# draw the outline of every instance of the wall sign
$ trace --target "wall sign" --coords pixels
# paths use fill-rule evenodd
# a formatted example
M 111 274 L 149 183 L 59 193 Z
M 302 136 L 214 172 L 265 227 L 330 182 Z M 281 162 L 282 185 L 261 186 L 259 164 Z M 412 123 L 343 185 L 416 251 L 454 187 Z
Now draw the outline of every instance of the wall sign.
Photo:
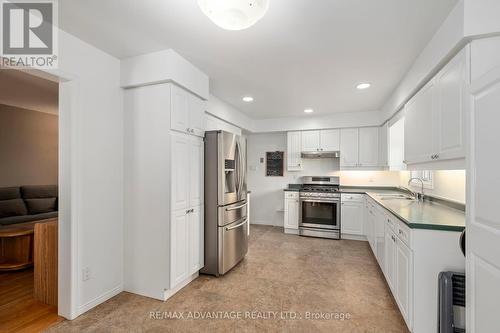
M 282 151 L 277 151 L 275 152 L 266 152 L 266 176 L 283 176 L 284 170 L 284 152 Z

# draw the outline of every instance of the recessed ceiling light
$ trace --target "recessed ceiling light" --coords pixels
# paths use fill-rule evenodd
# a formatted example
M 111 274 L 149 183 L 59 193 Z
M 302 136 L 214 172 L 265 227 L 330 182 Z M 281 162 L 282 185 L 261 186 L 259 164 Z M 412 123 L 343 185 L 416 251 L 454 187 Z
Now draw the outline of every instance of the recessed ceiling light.
M 363 90 L 368 88 L 372 85 L 369 83 L 361 83 L 357 85 L 356 88 L 360 90 Z
M 313 113 L 314 112 L 313 109 L 305 109 L 304 112 L 307 113 Z
M 253 97 L 249 96 L 246 96 L 241 99 L 245 102 L 252 102 L 254 101 Z

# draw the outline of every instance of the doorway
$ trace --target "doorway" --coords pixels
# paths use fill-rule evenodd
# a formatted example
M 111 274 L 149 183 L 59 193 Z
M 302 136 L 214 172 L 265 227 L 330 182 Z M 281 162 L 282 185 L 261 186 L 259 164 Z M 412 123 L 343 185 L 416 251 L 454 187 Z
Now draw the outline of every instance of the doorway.
M 62 320 L 58 315 L 58 284 L 59 256 L 58 252 L 59 198 L 59 83 L 22 71 L 11 69 L 1 69 L 0 75 L 0 187 L 0 331 L 5 332 L 24 330 L 42 330 Z

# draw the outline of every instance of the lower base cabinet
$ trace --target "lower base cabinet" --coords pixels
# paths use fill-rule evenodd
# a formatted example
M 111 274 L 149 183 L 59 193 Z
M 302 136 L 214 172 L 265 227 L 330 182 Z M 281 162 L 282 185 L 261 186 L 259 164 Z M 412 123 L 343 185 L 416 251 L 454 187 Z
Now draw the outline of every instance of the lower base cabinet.
M 186 280 L 191 275 L 199 271 L 204 265 L 203 251 L 204 247 L 204 239 L 203 206 L 199 206 L 192 209 L 177 211 L 172 214 L 171 223 L 171 258 L 170 256 L 171 265 L 170 288 L 173 289 Z
M 364 235 L 363 226 L 363 204 L 364 204 L 362 195 L 357 194 L 355 195 L 342 195 L 341 214 L 341 231 L 342 235 L 355 235 L 360 236 Z
M 298 234 L 299 214 L 299 193 L 291 191 L 285 191 L 284 198 L 284 228 L 286 233 Z

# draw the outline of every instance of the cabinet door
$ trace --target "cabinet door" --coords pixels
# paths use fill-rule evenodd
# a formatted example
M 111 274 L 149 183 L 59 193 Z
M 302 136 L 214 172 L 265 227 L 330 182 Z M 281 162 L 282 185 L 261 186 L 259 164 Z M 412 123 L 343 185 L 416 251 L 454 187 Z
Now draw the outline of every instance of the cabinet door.
M 189 228 L 188 213 L 184 210 L 173 212 L 171 220 L 171 253 L 170 274 L 171 279 L 170 283 L 172 289 L 173 288 L 184 280 L 189 276 Z
M 183 132 L 188 132 L 189 124 L 189 93 L 181 88 L 171 84 L 171 129 Z
M 301 132 L 287 132 L 287 169 L 290 171 L 297 171 L 302 170 L 301 145 Z
M 172 188 L 171 199 L 172 211 L 182 210 L 182 209 L 186 210 L 189 206 L 189 194 L 190 186 L 188 186 L 188 181 L 191 177 L 189 163 L 190 165 L 190 139 L 188 135 L 177 133 L 171 133 L 171 190 Z M 162 152 L 157 152 L 155 153 L 159 154 Z
M 203 172 L 204 168 L 204 146 L 202 138 L 190 137 L 189 158 L 189 164 L 183 167 L 189 170 L 189 177 L 188 177 L 190 185 L 189 188 L 189 207 L 195 207 L 199 206 L 203 204 L 204 184 L 204 176 Z M 176 163 L 174 159 L 172 163 Z
M 404 150 L 406 164 L 418 163 L 431 161 L 432 157 L 435 153 L 434 140 L 435 127 L 434 116 L 436 105 L 435 99 L 436 93 L 436 89 L 435 80 L 431 80 L 416 96 L 405 105 L 405 129 L 404 134 L 405 152 Z
M 376 257 L 378 262 L 381 269 L 384 270 L 385 266 L 385 225 L 386 219 L 384 214 L 377 209 L 376 215 L 375 228 L 375 239 L 377 252 L 376 253 Z
M 378 142 L 379 140 L 379 131 L 378 127 L 371 127 L 367 128 L 359 128 L 359 166 L 365 167 L 370 166 L 369 167 L 378 166 L 379 146 Z
M 358 166 L 358 143 L 359 139 L 358 134 L 358 128 L 354 128 L 350 129 L 340 129 L 340 165 L 346 167 L 354 167 Z
M 379 166 L 385 169 L 389 167 L 389 154 L 388 125 L 387 123 L 385 124 L 379 128 Z
M 285 199 L 285 210 L 284 227 L 287 229 L 298 229 L 299 201 L 298 199 Z
M 199 206 L 191 209 L 194 210 L 188 214 L 189 224 L 189 274 L 193 274 L 200 270 L 204 265 L 204 228 L 203 217 L 204 215 L 203 206 Z
M 437 105 L 435 117 L 437 131 L 435 135 L 437 148 L 436 146 L 437 159 L 441 160 L 461 158 L 465 158 L 465 108 L 467 107 L 466 96 L 466 85 L 468 80 L 466 70 L 467 66 L 465 49 L 463 50 L 441 70 L 437 77 Z
M 302 148 L 301 150 L 305 152 L 318 151 L 320 150 L 320 131 L 303 131 L 302 134 Z
M 412 253 L 408 247 L 403 242 L 396 238 L 397 247 L 396 245 L 396 297 L 400 306 L 400 309 L 403 316 L 409 327 L 411 328 L 411 315 L 412 293 Z
M 206 102 L 194 95 L 189 93 L 189 123 L 190 133 L 200 137 L 204 137 L 205 127 L 205 118 Z
M 340 149 L 340 132 L 337 128 L 332 130 L 321 130 L 320 133 L 320 150 L 323 151 L 339 151 Z
M 344 234 L 359 235 L 363 235 L 363 203 L 361 202 L 343 201 L 341 208 L 341 233 Z
M 395 267 L 396 241 L 396 237 L 392 231 L 389 226 L 385 225 L 385 268 L 384 272 L 389 286 L 391 290 L 395 293 Z

